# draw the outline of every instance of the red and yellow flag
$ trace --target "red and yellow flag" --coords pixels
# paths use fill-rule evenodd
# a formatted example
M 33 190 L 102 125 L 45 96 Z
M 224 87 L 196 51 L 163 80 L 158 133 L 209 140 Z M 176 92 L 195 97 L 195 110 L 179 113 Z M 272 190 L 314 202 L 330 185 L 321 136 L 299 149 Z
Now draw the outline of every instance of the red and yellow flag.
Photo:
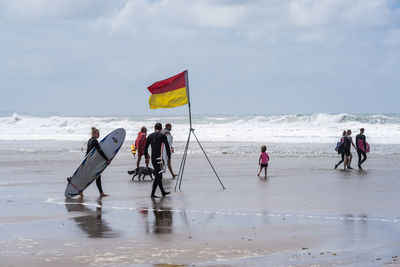
M 164 108 L 170 108 L 177 107 L 183 105 L 188 104 L 188 99 L 186 87 L 186 75 L 187 71 L 183 71 L 182 73 L 176 75 L 158 82 L 153 83 L 148 89 L 152 94 L 149 100 L 149 104 L 151 109 Z

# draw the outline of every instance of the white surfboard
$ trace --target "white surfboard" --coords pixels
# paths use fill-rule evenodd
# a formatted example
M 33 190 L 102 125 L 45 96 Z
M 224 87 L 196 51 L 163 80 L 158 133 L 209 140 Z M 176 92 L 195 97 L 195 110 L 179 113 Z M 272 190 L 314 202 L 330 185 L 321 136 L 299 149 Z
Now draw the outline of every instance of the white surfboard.
M 162 162 L 162 169 L 163 173 L 165 173 L 167 168 L 168 162 L 168 156 L 166 151 L 164 141 L 161 145 Z
M 105 169 L 108 165 L 106 161 L 97 150 L 96 148 L 93 148 L 88 154 L 72 176 L 69 180 L 65 192 L 65 197 L 69 199 L 77 195 L 88 187 Z M 109 134 L 99 142 L 101 148 L 107 157 L 108 159 L 112 160 L 118 152 L 123 143 L 125 139 L 126 133 L 123 128 L 118 128 Z
M 163 172 L 167 172 L 166 171 L 168 164 L 168 159 L 167 150 L 166 152 L 164 141 L 161 146 L 161 150 L 163 167 Z M 171 149 L 172 141 L 173 139 L 171 135 L 168 130 L 168 134 L 163 133 L 167 138 L 170 149 Z M 172 150 L 171 153 L 172 155 Z

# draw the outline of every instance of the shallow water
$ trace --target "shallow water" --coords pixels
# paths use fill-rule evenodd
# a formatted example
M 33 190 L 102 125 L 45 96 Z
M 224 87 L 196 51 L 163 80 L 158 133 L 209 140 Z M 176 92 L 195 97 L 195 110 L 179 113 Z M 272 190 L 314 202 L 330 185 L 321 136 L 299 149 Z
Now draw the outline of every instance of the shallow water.
M 229 144 L 207 143 L 206 147 L 220 151 L 209 155 L 227 190 L 223 190 L 203 155 L 195 151 L 189 154 L 181 188 L 168 197 L 152 200 L 149 196 L 152 184 L 148 176 L 144 182 L 132 181 L 126 171 L 132 169 L 134 162 L 127 142 L 102 177 L 104 190 L 110 197 L 99 199 L 95 184 L 86 189 L 84 199 L 65 200 L 63 196 L 67 177 L 73 173 L 83 158 L 78 142 L 37 142 L 0 142 L 0 258 L 11 264 L 31 262 L 32 266 L 55 265 L 105 265 L 122 266 L 134 264 L 145 266 L 156 264 L 181 264 L 205 266 L 221 265 L 225 266 L 304 265 L 378 265 L 395 262 L 400 250 L 399 193 L 400 187 L 399 154 L 388 155 L 371 153 L 363 171 L 332 170 L 338 158 L 334 153 L 307 155 L 300 153 L 287 154 L 274 152 L 287 150 L 288 144 L 271 144 L 269 176 L 266 180 L 257 178 L 258 146 L 253 143 L 243 144 L 244 148 L 254 146 L 255 153 L 241 153 L 234 149 L 226 154 L 221 146 L 230 148 Z M 307 145 L 295 147 L 300 151 L 319 151 L 328 144 Z M 173 190 L 176 182 L 167 174 L 164 183 L 167 190 Z M 181 154 L 173 155 L 173 166 L 177 172 Z M 184 145 L 178 142 L 175 147 L 179 151 Z

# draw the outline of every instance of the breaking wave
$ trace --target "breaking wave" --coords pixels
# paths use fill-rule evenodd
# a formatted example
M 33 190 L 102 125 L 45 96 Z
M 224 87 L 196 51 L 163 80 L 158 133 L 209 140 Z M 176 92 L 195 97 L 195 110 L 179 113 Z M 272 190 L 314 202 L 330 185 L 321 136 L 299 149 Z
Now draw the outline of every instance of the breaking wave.
M 196 130 L 196 134 L 204 141 L 241 141 L 297 143 L 324 143 L 336 141 L 344 129 L 352 129 L 354 134 L 358 133 L 358 129 L 362 127 L 366 129 L 366 134 L 370 143 L 391 144 L 400 144 L 400 114 L 329 114 L 320 113 L 316 114 L 293 114 L 271 115 L 197 115 L 192 118 L 193 126 Z M 146 126 L 150 131 L 155 122 L 172 123 L 174 140 L 183 142 L 187 138 L 189 123 L 187 116 L 123 116 L 101 117 L 79 117 L 53 116 L 43 117 L 14 114 L 7 117 L 0 117 L 0 140 L 84 140 L 88 138 L 91 126 L 95 126 L 100 129 L 102 136 L 116 128 L 122 127 L 127 130 L 127 140 L 134 140 L 141 126 Z

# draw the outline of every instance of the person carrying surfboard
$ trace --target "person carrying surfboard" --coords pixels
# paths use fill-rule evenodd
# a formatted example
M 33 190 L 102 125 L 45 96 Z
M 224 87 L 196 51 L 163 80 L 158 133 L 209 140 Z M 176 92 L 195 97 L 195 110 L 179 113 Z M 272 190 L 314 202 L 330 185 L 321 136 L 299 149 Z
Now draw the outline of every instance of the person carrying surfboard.
M 166 151 L 168 159 L 170 159 L 171 155 L 169 144 L 166 136 L 161 133 L 162 127 L 162 123 L 156 123 L 154 127 L 155 131 L 147 137 L 146 142 L 144 153 L 147 165 L 149 162 L 149 158 L 148 149 L 151 145 L 151 159 L 154 170 L 155 179 L 154 179 L 152 188 L 151 197 L 156 198 L 158 197 L 154 194 L 158 186 L 161 191 L 163 197 L 171 193 L 170 192 L 166 192 L 163 187 L 162 180 L 163 167 L 162 152 L 163 146 Z
M 97 140 L 99 138 L 100 134 L 99 130 L 97 128 L 93 127 L 91 129 L 91 133 L 92 137 L 88 140 L 87 144 L 87 148 L 86 155 L 95 147 L 100 154 L 107 162 L 107 164 L 110 164 L 110 161 L 105 154 L 101 148 Z M 99 175 L 96 179 L 96 185 L 99 191 L 100 195 L 100 197 L 106 197 L 110 195 L 104 193 L 102 188 L 101 179 L 101 175 Z M 80 191 L 80 196 L 83 197 L 83 193 L 81 192 Z
M 358 158 L 358 164 L 359 170 L 363 170 L 362 169 L 361 165 L 366 161 L 367 157 L 366 153 L 367 151 L 367 145 L 366 138 L 364 134 L 364 128 L 362 128 L 361 127 L 360 132 L 356 137 L 356 142 Z M 361 159 L 361 154 L 363 157 L 362 161 Z
M 137 164 L 137 168 L 139 168 L 141 159 L 144 154 L 145 146 L 146 146 L 146 142 L 147 128 L 144 126 L 143 125 L 140 131 L 137 136 L 135 143 L 136 150 L 138 154 Z M 146 167 L 148 167 L 148 163 L 146 160 Z

